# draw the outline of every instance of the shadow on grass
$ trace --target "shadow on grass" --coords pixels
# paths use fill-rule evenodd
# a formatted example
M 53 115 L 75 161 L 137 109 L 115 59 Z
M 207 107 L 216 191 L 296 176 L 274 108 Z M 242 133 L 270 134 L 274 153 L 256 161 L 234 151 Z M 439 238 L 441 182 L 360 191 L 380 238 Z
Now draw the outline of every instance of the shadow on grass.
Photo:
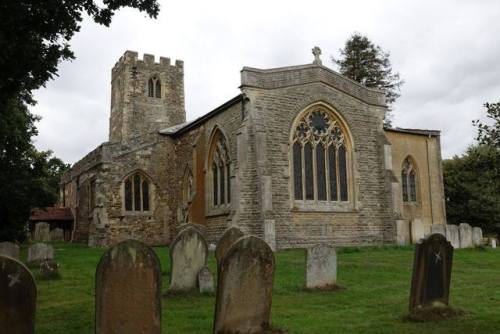
M 452 319 L 462 318 L 472 313 L 461 309 L 450 307 L 452 306 L 429 306 L 417 308 L 408 314 L 402 317 L 403 322 L 415 322 L 419 323 L 424 322 L 435 322 Z

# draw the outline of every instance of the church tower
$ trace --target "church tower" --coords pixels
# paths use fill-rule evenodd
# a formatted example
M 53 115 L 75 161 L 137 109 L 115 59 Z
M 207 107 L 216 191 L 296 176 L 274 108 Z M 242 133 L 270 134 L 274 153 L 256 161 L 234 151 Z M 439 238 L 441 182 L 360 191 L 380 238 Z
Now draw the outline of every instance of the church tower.
M 171 65 L 169 58 L 160 57 L 158 64 L 153 55 L 145 54 L 142 60 L 138 58 L 138 53 L 133 51 L 126 51 L 112 69 L 111 106 L 109 140 L 112 144 L 117 142 L 126 143 L 135 137 L 150 133 L 156 132 L 164 128 L 185 122 L 183 62 L 177 59 L 175 65 Z

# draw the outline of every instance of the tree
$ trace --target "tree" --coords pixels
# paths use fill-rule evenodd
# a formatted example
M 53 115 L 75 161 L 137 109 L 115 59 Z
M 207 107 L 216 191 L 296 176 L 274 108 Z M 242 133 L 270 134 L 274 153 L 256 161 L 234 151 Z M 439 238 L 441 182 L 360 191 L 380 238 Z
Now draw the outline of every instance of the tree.
M 487 110 L 487 117 L 494 121 L 492 125 L 482 123 L 477 120 L 473 121 L 473 125 L 477 127 L 478 129 L 477 141 L 481 143 L 495 148 L 500 150 L 500 102 L 495 103 L 485 103 L 484 106 Z
M 392 119 L 393 104 L 400 95 L 400 87 L 404 82 L 400 77 L 399 73 L 393 73 L 391 63 L 389 59 L 390 54 L 383 51 L 380 46 L 374 44 L 365 36 L 355 32 L 346 42 L 344 48 L 339 50 L 341 57 L 337 59 L 332 56 L 332 61 L 339 66 L 339 72 L 369 88 L 375 88 L 384 91 L 388 110 L 384 121 L 384 125 L 390 127 Z

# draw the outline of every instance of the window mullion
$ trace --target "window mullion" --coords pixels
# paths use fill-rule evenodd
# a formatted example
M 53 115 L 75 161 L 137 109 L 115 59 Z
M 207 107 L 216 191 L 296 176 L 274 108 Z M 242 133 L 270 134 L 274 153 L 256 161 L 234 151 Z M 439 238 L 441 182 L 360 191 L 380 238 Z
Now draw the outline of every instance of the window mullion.
M 302 177 L 302 194 L 303 192 L 302 199 L 304 201 L 306 201 L 306 182 L 305 163 L 305 159 L 304 144 L 303 146 L 301 142 L 300 144 L 301 148 L 301 159 Z

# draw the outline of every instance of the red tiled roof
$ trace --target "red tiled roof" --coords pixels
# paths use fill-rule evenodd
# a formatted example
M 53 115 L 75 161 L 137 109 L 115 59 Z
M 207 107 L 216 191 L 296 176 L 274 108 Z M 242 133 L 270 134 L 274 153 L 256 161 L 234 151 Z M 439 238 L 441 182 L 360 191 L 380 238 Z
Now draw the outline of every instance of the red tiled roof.
M 31 211 L 30 221 L 73 221 L 73 216 L 72 212 L 70 208 L 62 207 L 47 207 L 45 208 L 36 208 Z

